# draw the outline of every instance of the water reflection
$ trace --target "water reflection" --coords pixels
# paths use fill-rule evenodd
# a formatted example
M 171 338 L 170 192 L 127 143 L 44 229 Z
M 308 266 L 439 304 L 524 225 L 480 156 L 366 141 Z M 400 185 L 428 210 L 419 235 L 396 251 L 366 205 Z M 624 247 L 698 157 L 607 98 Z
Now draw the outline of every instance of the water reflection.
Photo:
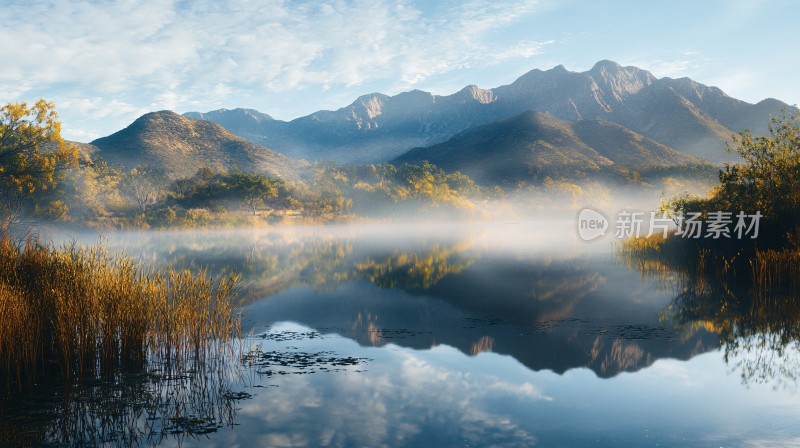
M 112 378 L 82 378 L 69 385 L 63 382 L 41 383 L 31 390 L 23 393 L 13 390 L 3 390 L 0 411 L 0 446 L 127 446 L 158 445 L 165 442 L 181 442 L 205 437 L 209 434 L 234 424 L 238 402 L 251 396 L 240 387 L 246 382 L 239 368 L 218 360 L 208 360 L 205 364 L 192 367 L 179 373 L 164 363 L 150 363 L 146 369 L 120 373 Z
M 433 228 L 410 235 L 396 235 L 391 227 L 385 228 L 377 227 L 383 231 L 367 234 L 351 229 L 325 231 L 321 229 L 300 230 L 282 229 L 271 231 L 226 231 L 206 233 L 137 233 L 113 235 L 106 240 L 111 247 L 128 252 L 157 265 L 168 265 L 180 268 L 207 268 L 212 272 L 238 272 L 248 285 L 246 300 L 250 301 L 269 296 L 289 287 L 302 284 L 321 290 L 331 290 L 343 282 L 366 279 L 385 288 L 400 287 L 430 287 L 448 274 L 460 272 L 473 261 L 465 255 L 472 245 L 471 236 L 464 240 L 462 234 L 443 234 Z
M 691 258 L 681 259 L 666 256 L 625 253 L 620 254 L 625 263 L 646 277 L 656 279 L 663 289 L 672 291 L 674 297 L 661 313 L 663 321 L 667 321 L 683 334 L 690 334 L 700 329 L 717 334 L 725 359 L 738 372 L 745 383 L 769 383 L 786 387 L 796 387 L 800 368 L 800 289 L 794 275 L 786 275 L 786 271 L 798 266 L 796 259 L 770 256 L 771 251 L 746 263 L 731 263 L 711 253 L 704 253 L 700 259 Z
M 561 375 L 548 371 L 532 371 L 511 357 L 485 351 L 472 357 L 446 344 L 418 350 L 390 343 L 380 347 L 365 346 L 345 337 L 283 322 L 270 327 L 263 349 L 268 352 L 330 352 L 341 358 L 362 359 L 358 365 L 343 365 L 339 371 L 265 376 L 253 398 L 242 403 L 236 431 L 224 432 L 207 442 L 214 446 L 416 446 L 593 446 L 790 446 L 800 438 L 795 422 L 800 415 L 798 397 L 776 395 L 768 386 L 756 385 L 749 389 L 739 387 L 738 378 L 726 376 L 726 367 L 715 353 L 697 356 L 688 362 L 663 359 L 634 374 L 622 374 L 610 379 L 599 378 L 587 369 L 574 369 Z
M 800 416 L 800 399 L 796 394 L 776 393 L 772 388 L 795 380 L 799 314 L 792 301 L 754 295 L 753 280 L 717 278 L 708 270 L 689 270 L 658 259 L 615 256 L 607 245 L 582 245 L 564 225 L 518 225 L 411 228 L 393 226 L 293 229 L 251 232 L 179 233 L 108 236 L 110 245 L 157 264 L 208 268 L 213 272 L 240 272 L 246 285 L 244 327 L 255 336 L 243 361 L 253 386 L 234 386 L 219 399 L 207 400 L 220 408 L 213 422 L 238 424 L 236 431 L 220 431 L 208 439 L 193 439 L 191 444 L 283 446 L 645 446 L 657 441 L 661 446 L 783 446 L 800 441 L 800 432 L 794 424 Z M 741 387 L 739 374 L 748 382 L 749 388 Z M 155 440 L 166 445 L 175 440 Z
M 316 329 L 336 332 L 368 345 L 400 344 L 412 348 L 425 348 L 444 343 L 470 355 L 490 351 L 511 355 L 533 370 L 549 369 L 561 373 L 575 367 L 587 367 L 603 378 L 640 369 L 663 357 L 685 359 L 717 347 L 715 335 L 702 329 L 689 334 L 676 332 L 672 325 L 658 320 L 658 312 L 671 298 L 622 264 L 613 264 L 608 247 L 584 246 L 560 225 L 538 225 L 530 227 L 513 226 L 411 227 L 344 228 L 196 234 L 148 234 L 141 240 L 116 241 L 117 245 L 159 263 L 182 267 L 205 266 L 214 271 L 239 271 L 248 285 L 246 319 L 250 328 L 263 329 L 275 322 L 295 321 Z

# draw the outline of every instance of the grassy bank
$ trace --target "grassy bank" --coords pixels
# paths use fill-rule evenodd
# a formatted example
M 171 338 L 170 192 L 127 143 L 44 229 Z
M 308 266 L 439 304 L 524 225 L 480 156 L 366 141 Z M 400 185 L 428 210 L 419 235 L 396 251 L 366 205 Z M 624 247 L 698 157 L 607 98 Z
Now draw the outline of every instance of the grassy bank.
M 743 245 L 734 245 L 726 242 L 718 243 L 701 240 L 687 239 L 672 235 L 665 239 L 657 235 L 646 238 L 630 238 L 620 244 L 617 251 L 630 266 L 647 264 L 652 268 L 654 262 L 671 272 L 694 275 L 708 275 L 720 280 L 751 286 L 753 297 L 773 296 L 783 293 L 789 298 L 800 301 L 800 246 L 794 241 L 796 237 L 786 238 L 790 241 L 771 247 L 760 248 L 754 243 Z

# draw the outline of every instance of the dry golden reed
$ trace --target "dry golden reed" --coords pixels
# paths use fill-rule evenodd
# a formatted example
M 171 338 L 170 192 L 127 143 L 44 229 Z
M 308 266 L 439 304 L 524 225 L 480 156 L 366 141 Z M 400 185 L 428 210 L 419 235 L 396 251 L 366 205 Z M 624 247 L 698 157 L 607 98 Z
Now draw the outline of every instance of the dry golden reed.
M 38 383 L 47 377 L 58 376 L 65 378 L 108 377 L 123 371 L 135 371 L 154 361 L 173 374 L 185 369 L 196 369 L 198 363 L 213 362 L 223 355 L 220 351 L 231 339 L 240 337 L 240 318 L 234 303 L 235 276 L 224 277 L 215 281 L 206 272 L 192 273 L 185 271 L 145 272 L 139 263 L 128 257 L 112 257 L 102 247 L 82 248 L 72 244 L 57 248 L 30 240 L 16 245 L 7 239 L 0 242 L 0 380 L 8 387 L 16 385 L 22 388 Z
M 785 248 L 780 250 L 772 250 L 757 251 L 755 257 L 749 261 L 752 269 L 754 300 L 767 303 L 778 299 L 792 302 L 796 304 L 800 295 L 800 251 L 796 248 Z

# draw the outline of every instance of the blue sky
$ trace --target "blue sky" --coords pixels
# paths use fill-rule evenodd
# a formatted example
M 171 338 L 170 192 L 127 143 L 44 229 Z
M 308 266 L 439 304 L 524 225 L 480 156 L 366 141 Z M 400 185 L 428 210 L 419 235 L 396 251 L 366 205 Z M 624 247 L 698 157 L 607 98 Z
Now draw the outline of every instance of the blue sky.
M 507 84 L 533 68 L 547 69 L 560 64 L 573 71 L 587 71 L 597 60 L 608 59 L 649 70 L 658 77 L 689 77 L 705 84 L 718 86 L 730 95 L 753 103 L 770 96 L 792 104 L 800 103 L 800 54 L 794 49 L 800 1 L 696 1 L 553 1 L 547 0 L 395 1 L 371 0 L 300 1 L 121 1 L 115 2 L 50 0 L 36 1 L 0 0 L 0 102 L 29 101 L 42 97 L 55 102 L 63 123 L 63 134 L 72 140 L 87 141 L 119 130 L 144 113 L 155 110 L 206 111 L 221 108 L 249 107 L 286 120 L 319 110 L 343 107 L 364 93 L 379 92 L 394 94 L 415 88 L 447 95 L 471 83 L 486 88 Z

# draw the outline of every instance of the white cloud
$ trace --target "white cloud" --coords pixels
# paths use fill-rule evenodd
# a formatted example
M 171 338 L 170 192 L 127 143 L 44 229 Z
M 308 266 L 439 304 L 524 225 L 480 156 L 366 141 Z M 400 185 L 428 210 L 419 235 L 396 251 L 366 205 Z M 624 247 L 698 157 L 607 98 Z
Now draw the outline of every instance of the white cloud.
M 314 344 L 315 350 L 350 351 L 372 359 L 362 367 L 366 372 L 351 374 L 276 375 L 266 381 L 271 387 L 252 399 L 241 403 L 238 418 L 240 430 L 223 444 L 230 446 L 244 440 L 253 440 L 267 427 L 272 435 L 282 438 L 269 440 L 271 444 L 292 440 L 297 444 L 324 445 L 335 435 L 335 442 L 330 445 L 389 446 L 414 443 L 431 431 L 431 422 L 437 422 L 438 437 L 456 437 L 465 444 L 504 446 L 529 446 L 535 444 L 536 438 L 530 431 L 530 423 L 516 413 L 494 406 L 498 401 L 505 399 L 526 403 L 551 400 L 529 381 L 515 380 L 513 373 L 527 372 L 520 364 L 508 357 L 492 354 L 469 357 L 452 347 L 438 346 L 427 352 L 392 346 L 366 349 L 351 341 L 336 336 L 317 339 Z M 505 367 L 500 375 L 496 369 L 498 365 Z
M 479 378 L 469 374 L 471 373 L 436 365 L 408 351 L 402 363 L 401 375 L 405 387 L 412 390 L 435 386 L 441 388 L 446 384 L 448 388 L 452 387 L 452 396 L 457 400 L 476 401 L 490 394 L 504 394 L 533 401 L 552 401 L 552 397 L 547 396 L 534 385 L 528 382 L 513 383 L 492 375 L 483 375 Z M 446 346 L 435 347 L 434 352 L 448 352 L 457 353 L 458 358 L 463 356 L 454 349 Z M 478 381 L 483 387 L 475 387 Z M 469 390 L 471 393 L 465 394 L 465 390 Z M 499 355 L 487 355 L 495 357 Z
M 689 76 L 710 65 L 712 60 L 700 51 L 690 49 L 681 51 L 675 58 L 665 59 L 638 60 L 629 62 L 625 61 L 624 65 L 631 65 L 645 69 L 651 72 L 657 77 L 666 77 L 677 78 Z
M 66 99 L 61 101 L 58 106 L 95 119 L 101 119 L 109 117 L 126 116 L 133 114 L 142 114 L 147 112 L 147 110 L 129 103 L 115 99 L 108 99 L 101 97 L 91 97 L 93 98 Z
M 709 81 L 710 85 L 717 86 L 730 95 L 736 97 L 754 101 L 759 101 L 764 98 L 745 98 L 746 92 L 759 85 L 759 79 L 764 79 L 750 69 L 738 68 L 737 69 L 729 71 L 717 76 L 712 77 Z
M 100 98 L 108 104 L 115 100 L 143 107 L 179 108 L 184 104 L 213 103 L 235 94 L 240 96 L 316 88 L 320 90 L 384 82 L 397 90 L 410 87 L 434 76 L 477 64 L 496 64 L 512 58 L 528 58 L 541 52 L 545 43 L 532 41 L 501 42 L 493 33 L 537 11 L 537 1 L 473 1 L 444 8 L 426 15 L 412 2 L 333 0 L 324 3 L 293 1 L 249 2 L 244 0 L 225 3 L 203 0 L 188 2 L 161 0 L 144 3 L 135 1 L 101 2 L 56 0 L 33 3 L 13 0 L 0 10 L 0 41 L 10 43 L 0 47 L 0 95 L 4 101 L 20 99 L 26 95 L 61 94 L 65 91 L 78 91 L 85 98 Z
M 72 130 L 70 140 L 86 142 L 91 141 L 103 136 L 103 133 L 95 129 L 86 130 L 82 129 L 78 129 L 76 130 Z
M 537 42 L 521 42 L 509 47 L 497 48 L 491 55 L 491 59 L 495 62 L 499 63 L 507 60 L 519 58 L 529 58 L 537 55 L 541 53 L 546 45 L 555 43 L 554 39 L 549 41 Z

